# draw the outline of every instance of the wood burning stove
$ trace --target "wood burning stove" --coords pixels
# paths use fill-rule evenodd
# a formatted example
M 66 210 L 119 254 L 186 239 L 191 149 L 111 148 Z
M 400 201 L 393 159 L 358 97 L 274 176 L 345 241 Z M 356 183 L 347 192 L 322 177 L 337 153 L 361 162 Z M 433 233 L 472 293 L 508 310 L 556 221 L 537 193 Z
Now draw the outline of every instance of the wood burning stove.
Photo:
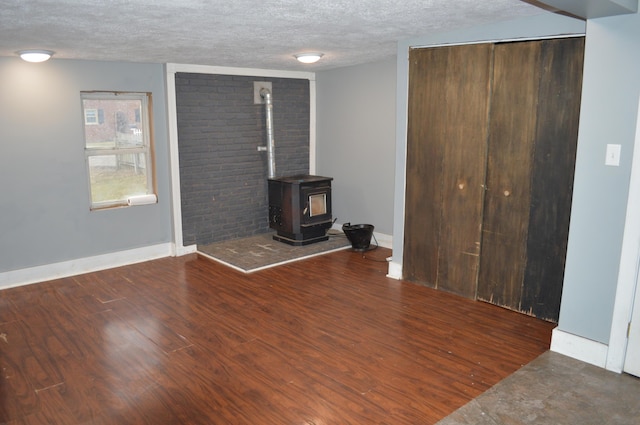
M 278 232 L 272 239 L 296 246 L 300 246 L 322 241 L 328 240 L 327 231 L 332 225 L 331 196 L 331 182 L 334 178 L 309 175 L 298 175 L 289 177 L 273 178 L 268 180 L 269 203 L 269 226 Z

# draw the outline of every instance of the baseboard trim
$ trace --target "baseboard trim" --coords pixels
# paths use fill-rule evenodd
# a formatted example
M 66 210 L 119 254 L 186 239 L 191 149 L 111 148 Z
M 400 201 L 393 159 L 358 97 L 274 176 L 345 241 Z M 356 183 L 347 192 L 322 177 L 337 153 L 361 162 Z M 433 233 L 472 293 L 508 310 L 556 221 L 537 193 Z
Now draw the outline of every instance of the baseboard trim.
M 392 278 L 397 280 L 401 280 L 402 278 L 402 264 L 400 263 L 392 261 L 388 263 L 388 270 L 387 277 Z
M 608 348 L 606 344 L 601 343 L 560 330 L 556 327 L 552 332 L 551 351 L 553 351 L 602 368 L 606 367 Z
M 194 245 L 184 246 L 177 246 L 177 244 L 174 248 L 173 255 L 177 257 L 195 253 L 197 252 L 197 246 L 195 243 Z
M 377 240 L 379 246 L 382 247 L 390 249 L 392 248 L 392 245 L 393 239 L 391 235 L 374 232 L 373 235 L 375 237 L 374 244 Z
M 150 246 L 72 260 L 0 273 L 0 289 L 22 286 L 39 282 L 72 276 L 151 260 L 171 256 L 172 252 L 172 243 L 165 243 Z

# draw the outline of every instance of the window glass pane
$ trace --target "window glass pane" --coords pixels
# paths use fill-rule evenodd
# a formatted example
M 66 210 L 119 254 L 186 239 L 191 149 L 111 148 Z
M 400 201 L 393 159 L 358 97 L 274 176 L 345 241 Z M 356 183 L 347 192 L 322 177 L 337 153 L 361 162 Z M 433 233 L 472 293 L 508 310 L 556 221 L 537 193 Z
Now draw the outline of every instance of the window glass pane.
M 99 99 L 91 98 L 82 100 L 85 113 L 85 122 L 89 116 L 93 125 L 85 125 L 85 141 L 88 149 L 101 149 L 115 147 L 121 148 L 142 146 L 144 142 L 142 135 L 141 123 L 139 119 L 142 103 L 140 99 L 121 99 L 117 98 L 107 99 Z M 101 111 L 102 119 L 98 120 L 97 111 Z
M 81 92 L 84 121 L 85 148 L 92 208 L 103 208 L 126 205 L 128 197 L 144 194 L 152 194 L 154 189 L 152 165 L 152 145 L 148 126 L 150 121 L 149 112 L 150 95 L 146 93 L 86 92 Z
M 148 183 L 145 156 L 142 152 L 135 154 L 107 155 L 92 156 L 88 158 L 90 179 L 91 183 L 91 193 L 92 203 L 99 203 L 103 202 L 123 200 L 130 196 L 139 195 L 148 193 L 147 189 Z

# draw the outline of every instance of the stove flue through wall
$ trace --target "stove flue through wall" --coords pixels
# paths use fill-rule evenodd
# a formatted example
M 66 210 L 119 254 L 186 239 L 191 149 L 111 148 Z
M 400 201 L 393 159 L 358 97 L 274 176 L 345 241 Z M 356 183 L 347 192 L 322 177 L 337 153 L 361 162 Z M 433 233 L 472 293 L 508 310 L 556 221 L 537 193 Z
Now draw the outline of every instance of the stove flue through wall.
M 309 175 L 298 175 L 289 177 L 273 178 L 268 179 L 269 205 L 269 226 L 277 232 L 272 239 L 296 246 L 300 246 L 328 240 L 327 231 L 332 227 L 331 194 L 331 182 L 334 178 Z

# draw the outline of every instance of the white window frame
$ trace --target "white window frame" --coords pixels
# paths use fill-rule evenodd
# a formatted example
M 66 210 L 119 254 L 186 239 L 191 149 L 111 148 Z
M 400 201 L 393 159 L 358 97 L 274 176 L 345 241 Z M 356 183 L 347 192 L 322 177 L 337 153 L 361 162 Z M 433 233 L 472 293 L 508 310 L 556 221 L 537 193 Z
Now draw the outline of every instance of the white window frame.
M 142 133 L 142 146 L 132 147 L 115 147 L 106 149 L 100 148 L 91 148 L 87 147 L 86 134 L 84 139 L 85 160 L 89 193 L 90 205 L 90 210 L 98 210 L 107 208 L 128 206 L 137 204 L 129 202 L 131 197 L 111 201 L 97 202 L 93 202 L 91 195 L 91 177 L 89 159 L 95 156 L 110 155 L 133 154 L 144 154 L 145 159 L 147 185 L 147 195 L 151 194 L 155 195 L 155 170 L 153 162 L 154 157 L 153 146 L 153 141 L 150 122 L 152 121 L 151 93 L 135 92 L 109 92 L 93 91 L 91 92 L 81 92 L 81 104 L 83 112 L 84 121 L 84 125 L 94 125 L 99 123 L 90 124 L 86 124 L 86 116 L 84 106 L 84 100 L 137 100 L 141 101 L 140 121 L 139 125 Z M 98 113 L 96 109 L 96 119 L 98 119 Z

